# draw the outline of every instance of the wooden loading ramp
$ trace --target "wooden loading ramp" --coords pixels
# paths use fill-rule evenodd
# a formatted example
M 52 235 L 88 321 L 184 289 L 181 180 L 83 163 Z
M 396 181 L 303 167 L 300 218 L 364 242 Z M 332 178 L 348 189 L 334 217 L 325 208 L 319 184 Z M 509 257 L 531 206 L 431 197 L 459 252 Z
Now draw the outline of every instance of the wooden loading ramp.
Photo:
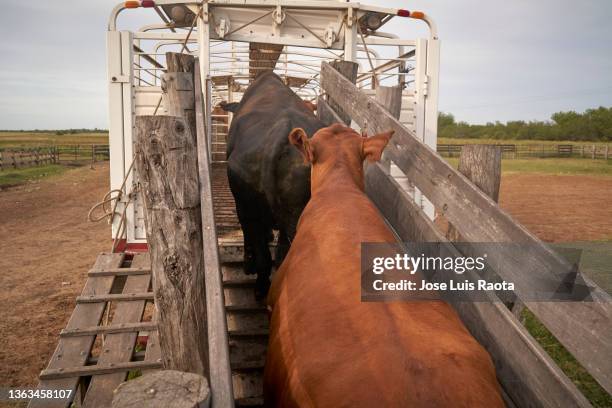
M 61 331 L 57 347 L 47 367 L 40 375 L 39 389 L 72 390 L 69 399 L 33 399 L 28 407 L 70 407 L 72 403 L 84 407 L 105 407 L 111 405 L 114 390 L 130 376 L 162 368 L 162 363 L 156 324 L 150 320 L 153 315 L 153 297 L 149 254 L 102 253 L 97 258 L 65 329 Z M 265 306 L 255 300 L 254 291 L 255 277 L 242 273 L 243 239 L 227 177 L 225 164 L 213 164 L 212 175 L 215 216 L 219 237 L 233 385 L 237 407 L 263 407 L 263 370 L 268 338 L 268 316 Z
M 65 329 L 61 331 L 58 344 L 46 369 L 40 373 L 39 390 L 70 390 L 68 398 L 58 399 L 39 398 L 31 400 L 29 407 L 70 407 L 74 400 L 75 406 L 90 407 L 104 407 L 112 405 L 113 390 L 129 376 L 158 369 L 162 367 L 156 324 L 151 321 L 153 314 L 150 261 L 147 253 L 132 254 L 116 253 L 103 253 L 98 256 L 93 268 L 88 272 L 88 277 L 81 294 L 76 300 L 76 305 Z

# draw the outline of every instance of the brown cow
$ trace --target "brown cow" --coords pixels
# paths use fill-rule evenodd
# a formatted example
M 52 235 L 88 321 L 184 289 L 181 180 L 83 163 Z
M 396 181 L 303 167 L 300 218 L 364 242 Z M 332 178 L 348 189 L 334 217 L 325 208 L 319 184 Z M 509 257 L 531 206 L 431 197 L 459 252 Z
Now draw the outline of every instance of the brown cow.
M 270 337 L 264 377 L 264 393 L 267 407 L 504 407 L 493 365 L 488 354 L 468 332 L 453 309 L 443 301 L 425 301 L 370 303 L 360 301 L 360 246 L 362 242 L 395 242 L 394 236 L 364 192 L 363 160 L 379 160 L 392 132 L 364 138 L 351 129 L 338 124 L 319 130 L 310 141 L 302 129 L 294 129 L 288 137 L 311 165 L 311 198 L 300 218 L 295 238 L 288 254 L 273 280 L 268 299 L 271 312 Z

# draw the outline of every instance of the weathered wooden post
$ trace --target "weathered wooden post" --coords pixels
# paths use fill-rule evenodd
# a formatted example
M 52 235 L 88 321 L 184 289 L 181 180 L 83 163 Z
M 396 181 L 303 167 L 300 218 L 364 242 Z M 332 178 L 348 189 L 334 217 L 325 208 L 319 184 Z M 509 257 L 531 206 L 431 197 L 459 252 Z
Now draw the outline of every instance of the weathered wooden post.
M 394 118 L 399 119 L 401 111 L 402 94 L 402 90 L 400 86 L 389 87 L 379 85 L 376 89 L 376 100 L 392 114 Z M 406 180 L 403 182 L 409 186 L 407 179 L 403 173 L 396 171 L 399 170 L 396 166 L 391 166 L 390 162 L 383 153 L 382 164 L 388 172 L 393 171 L 390 169 L 394 168 L 397 174 L 390 174 L 397 178 L 402 177 Z
M 210 404 L 210 390 L 207 380 L 201 375 L 170 370 L 155 372 L 121 384 L 115 391 L 112 403 L 112 408 L 138 408 L 142 407 L 155 408 L 164 408 L 168 407 L 181 408 L 208 408 Z
M 206 375 L 208 371 L 208 360 L 206 340 L 206 309 L 199 195 L 195 144 L 188 127 L 182 118 L 167 116 L 136 116 L 136 168 L 141 182 L 141 191 L 145 206 L 145 217 L 152 268 L 160 345 L 165 368 Z
M 137 148 L 136 166 L 141 182 L 146 211 L 147 232 L 151 255 L 160 338 L 164 367 L 208 376 L 208 355 L 206 301 L 204 278 L 204 268 L 195 126 L 193 76 L 193 63 L 188 62 L 194 57 L 175 54 L 168 57 L 168 74 L 164 74 L 165 107 L 173 116 L 143 116 L 136 119 Z M 185 72 L 190 66 L 191 72 Z
M 469 179 L 480 189 L 495 201 L 499 201 L 499 193 L 501 178 L 501 168 L 502 154 L 500 146 L 490 145 L 471 145 L 467 144 L 462 147 L 459 162 L 458 170 Z M 451 241 L 459 241 L 460 237 L 455 228 L 450 224 L 447 233 L 447 238 Z
M 330 62 L 330 65 L 336 69 L 339 73 L 353 83 L 356 83 L 358 68 L 358 64 L 353 62 L 337 60 Z M 351 119 L 349 115 L 343 111 L 337 103 L 332 98 L 328 98 L 328 103 L 331 107 L 345 123 L 346 125 L 350 125 Z

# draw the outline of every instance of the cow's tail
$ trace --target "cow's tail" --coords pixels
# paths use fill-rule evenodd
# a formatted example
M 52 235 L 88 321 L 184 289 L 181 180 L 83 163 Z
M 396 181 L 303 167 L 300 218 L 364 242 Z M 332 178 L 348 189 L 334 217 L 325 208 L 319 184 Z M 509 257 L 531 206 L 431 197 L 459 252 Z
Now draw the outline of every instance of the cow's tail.
M 224 111 L 235 113 L 237 110 L 239 106 L 239 104 L 238 102 L 228 103 L 226 101 L 222 101 L 219 105 Z

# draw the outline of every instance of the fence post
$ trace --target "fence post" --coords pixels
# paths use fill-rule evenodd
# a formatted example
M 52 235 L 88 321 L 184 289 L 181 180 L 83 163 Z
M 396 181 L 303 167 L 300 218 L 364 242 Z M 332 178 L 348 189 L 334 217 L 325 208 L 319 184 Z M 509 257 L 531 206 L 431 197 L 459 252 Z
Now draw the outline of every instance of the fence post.
M 389 87 L 389 86 L 379 86 L 376 89 L 376 95 L 375 93 L 376 100 L 392 114 L 394 118 L 399 119 L 401 111 L 402 93 L 402 89 L 398 86 Z M 385 156 L 383 151 L 383 157 L 381 161 L 382 164 L 389 172 L 391 163 Z
M 595 159 L 596 157 L 596 146 L 594 143 L 592 146 L 592 159 Z
M 358 64 L 353 62 L 347 61 L 342 61 L 338 60 L 330 62 L 330 65 L 334 68 L 343 76 L 353 83 L 356 83 L 358 68 Z M 351 120 L 350 116 L 340 108 L 340 107 L 333 99 L 328 97 L 328 103 L 331 107 L 345 123 L 345 124 L 350 126 Z
M 205 276 L 196 139 L 192 131 L 195 127 L 195 118 L 193 76 L 193 64 L 182 60 L 190 56 L 183 56 L 178 60 L 167 58 L 169 74 L 164 74 L 163 87 L 168 111 L 178 116 L 136 116 L 136 170 L 142 185 L 141 193 L 145 207 L 145 217 L 153 277 L 158 326 L 164 368 L 208 375 L 209 371 L 208 363 L 207 320 Z M 191 118 L 183 119 L 185 110 L 191 109 Z M 188 121 L 193 118 L 193 127 Z
M 502 154 L 500 146 L 492 145 L 465 144 L 460 153 L 458 170 L 470 180 L 481 190 L 495 201 L 498 202 L 501 177 L 501 168 Z M 459 241 L 460 237 L 455 228 L 450 224 L 447 233 L 447 238 L 451 241 Z
M 605 145 L 604 154 L 605 160 L 608 160 L 609 156 L 609 145 Z
M 94 169 L 95 159 L 95 146 L 93 143 L 91 146 L 91 164 L 90 168 L 93 169 Z
M 585 146 L 583 145 L 581 145 L 581 158 L 585 157 L 584 156 L 584 150 Z

